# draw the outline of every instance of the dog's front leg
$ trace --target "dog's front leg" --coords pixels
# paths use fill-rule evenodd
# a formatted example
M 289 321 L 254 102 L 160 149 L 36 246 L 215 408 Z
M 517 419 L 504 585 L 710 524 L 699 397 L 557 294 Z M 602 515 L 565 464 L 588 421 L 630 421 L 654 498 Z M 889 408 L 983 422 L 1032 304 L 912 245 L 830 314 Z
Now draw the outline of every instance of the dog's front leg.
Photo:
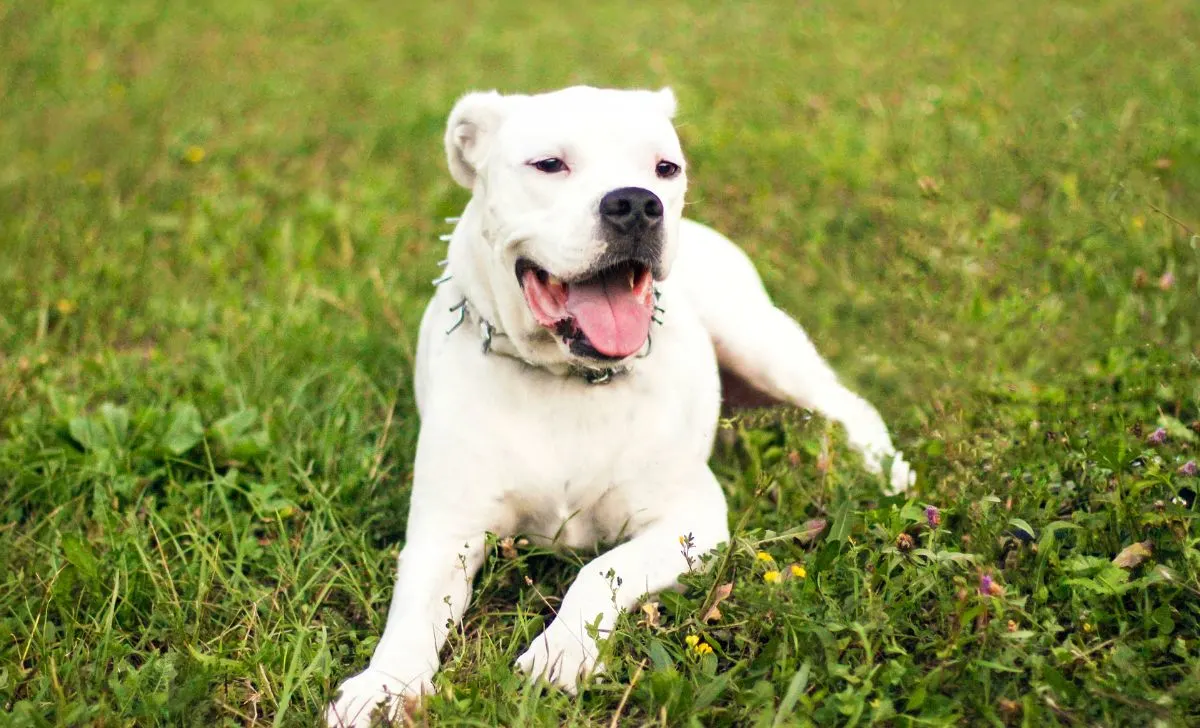
M 459 624 L 470 596 L 472 580 L 484 557 L 484 534 L 457 537 L 453 528 L 439 533 L 435 528 L 410 529 L 407 542 L 399 557 L 396 585 L 383 634 L 367 669 L 345 681 L 339 688 L 340 696 L 328 709 L 327 721 L 330 726 L 368 726 L 373 712 L 380 705 L 387 718 L 396 719 L 404 708 L 404 700 L 432 691 L 431 679 L 438 667 L 440 650 L 448 635 L 448 625 Z
M 589 632 L 594 627 L 600 639 L 611 631 L 620 612 L 632 608 L 646 595 L 677 587 L 679 575 L 700 564 L 699 556 L 729 539 L 724 497 L 712 473 L 706 467 L 698 482 L 694 480 L 691 488 L 680 489 L 678 500 L 665 498 L 655 507 L 661 516 L 628 541 L 599 556 L 583 567 L 561 603 L 556 617 L 517 660 L 517 667 L 532 677 L 544 677 L 560 687 L 573 693 L 577 682 L 591 672 L 602 669 L 597 663 L 599 646 Z
M 914 475 L 906 461 L 895 449 L 884 421 L 872 405 L 843 385 L 812 343 L 800 325 L 782 310 L 775 308 L 763 294 L 754 306 L 746 302 L 745 321 L 752 321 L 753 325 L 727 322 L 712 332 L 721 365 L 731 369 L 771 396 L 815 410 L 828 418 L 844 425 L 850 445 L 863 456 L 866 467 L 873 472 L 881 472 L 886 459 L 892 459 L 888 479 L 893 491 L 902 491 L 914 482 Z
M 749 258 L 727 238 L 706 227 L 686 221 L 683 229 L 689 244 L 683 245 L 672 278 L 677 278 L 715 345 L 720 367 L 734 373 L 769 397 L 809 408 L 845 426 L 850 443 L 863 457 L 867 469 L 881 473 L 887 459 L 892 459 L 888 479 L 893 490 L 902 491 L 914 482 L 914 473 L 894 447 L 883 420 L 873 406 L 841 384 L 800 325 L 793 318 L 773 304 Z

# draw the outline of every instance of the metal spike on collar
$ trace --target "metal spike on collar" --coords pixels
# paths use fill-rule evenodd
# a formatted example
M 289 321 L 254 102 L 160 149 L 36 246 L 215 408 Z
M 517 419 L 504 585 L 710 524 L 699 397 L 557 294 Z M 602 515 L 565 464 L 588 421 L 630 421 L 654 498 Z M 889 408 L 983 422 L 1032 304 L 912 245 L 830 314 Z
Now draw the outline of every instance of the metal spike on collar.
M 645 358 L 649 356 L 651 352 L 653 347 L 651 334 L 648 331 L 647 335 L 646 346 L 646 351 L 636 356 L 640 359 Z
M 485 355 L 490 352 L 494 331 L 494 327 L 487 321 L 481 318 L 480 322 L 480 326 L 482 341 L 482 351 Z
M 452 234 L 443 234 L 438 236 L 440 242 L 449 242 L 452 238 Z
M 589 385 L 600 385 L 609 383 L 612 379 L 614 375 L 614 370 L 610 368 L 600 370 L 594 370 L 588 369 L 583 372 L 583 376 Z
M 433 286 L 439 286 L 447 282 L 453 278 L 452 274 L 447 273 L 436 279 L 431 282 Z
M 467 302 L 464 297 L 460 302 L 456 304 L 449 309 L 450 312 L 458 311 L 459 317 L 455 322 L 445 333 L 448 335 L 461 326 L 465 321 L 467 313 Z
M 458 216 L 445 217 L 445 222 L 449 224 L 454 224 L 458 223 L 462 218 Z

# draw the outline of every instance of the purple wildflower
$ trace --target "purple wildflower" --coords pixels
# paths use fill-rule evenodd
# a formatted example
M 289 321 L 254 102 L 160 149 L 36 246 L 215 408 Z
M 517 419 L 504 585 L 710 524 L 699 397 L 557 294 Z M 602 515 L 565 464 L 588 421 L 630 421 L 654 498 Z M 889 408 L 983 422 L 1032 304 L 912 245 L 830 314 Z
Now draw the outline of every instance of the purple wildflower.
M 1164 443 L 1167 438 L 1167 432 L 1165 428 L 1160 427 L 1155 430 L 1147 437 L 1147 441 L 1152 444 L 1156 445 Z
M 1178 473 L 1185 476 L 1195 476 L 1200 468 L 1199 469 L 1195 460 L 1189 460 L 1179 467 Z
M 1161 290 L 1166 291 L 1170 290 L 1174 285 L 1175 281 L 1175 277 L 1173 273 L 1169 271 L 1163 273 L 1159 281 L 1159 286 Z
M 941 518 L 939 509 L 933 505 L 928 505 L 924 512 L 927 524 L 931 529 L 935 529 L 941 524 Z
M 983 596 L 990 596 L 994 582 L 989 574 L 985 573 L 981 575 L 980 580 L 979 593 Z

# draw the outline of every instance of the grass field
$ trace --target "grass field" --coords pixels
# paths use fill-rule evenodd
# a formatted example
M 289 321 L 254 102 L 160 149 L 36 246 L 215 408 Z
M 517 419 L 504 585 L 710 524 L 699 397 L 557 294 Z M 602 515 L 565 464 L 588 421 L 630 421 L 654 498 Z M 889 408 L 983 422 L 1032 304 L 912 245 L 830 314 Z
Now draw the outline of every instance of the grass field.
M 440 134 L 452 101 L 473 87 L 525 92 L 577 83 L 676 88 L 691 177 L 690 214 L 733 236 L 753 255 L 778 302 L 798 317 L 844 378 L 879 406 L 921 476 L 910 498 L 884 499 L 844 445 L 840 430 L 796 412 L 755 413 L 729 423 L 713 463 L 728 492 L 736 543 L 682 595 L 661 596 L 658 614 L 630 614 L 608 645 L 609 678 L 576 698 L 522 683 L 510 666 L 588 556 L 493 548 L 462 630 L 452 635 L 437 693 L 418 720 L 447 725 L 1200 725 L 1200 559 L 1195 476 L 1186 475 L 1200 445 L 1200 6 L 1192 0 L 968 3 L 815 0 L 807 3 L 499 3 L 0 0 L 0 725 L 312 725 L 340 679 L 363 667 L 381 630 L 404 520 L 417 422 L 410 392 L 415 329 L 443 248 L 437 237 L 466 199 L 445 173 Z M 721 584 L 733 584 L 716 620 L 701 619 Z

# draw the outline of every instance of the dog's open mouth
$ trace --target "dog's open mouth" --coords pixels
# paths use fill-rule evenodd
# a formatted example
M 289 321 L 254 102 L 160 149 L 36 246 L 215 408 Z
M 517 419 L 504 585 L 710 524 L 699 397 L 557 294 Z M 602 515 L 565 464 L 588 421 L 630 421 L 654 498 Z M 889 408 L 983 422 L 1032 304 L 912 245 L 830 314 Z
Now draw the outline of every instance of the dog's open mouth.
M 517 261 L 516 272 L 529 308 L 541 325 L 553 331 L 571 346 L 572 351 L 605 359 L 622 359 L 639 351 L 646 342 L 654 309 L 653 276 L 649 267 L 637 261 L 626 261 L 608 267 L 588 277 L 567 282 L 559 279 L 527 259 Z

